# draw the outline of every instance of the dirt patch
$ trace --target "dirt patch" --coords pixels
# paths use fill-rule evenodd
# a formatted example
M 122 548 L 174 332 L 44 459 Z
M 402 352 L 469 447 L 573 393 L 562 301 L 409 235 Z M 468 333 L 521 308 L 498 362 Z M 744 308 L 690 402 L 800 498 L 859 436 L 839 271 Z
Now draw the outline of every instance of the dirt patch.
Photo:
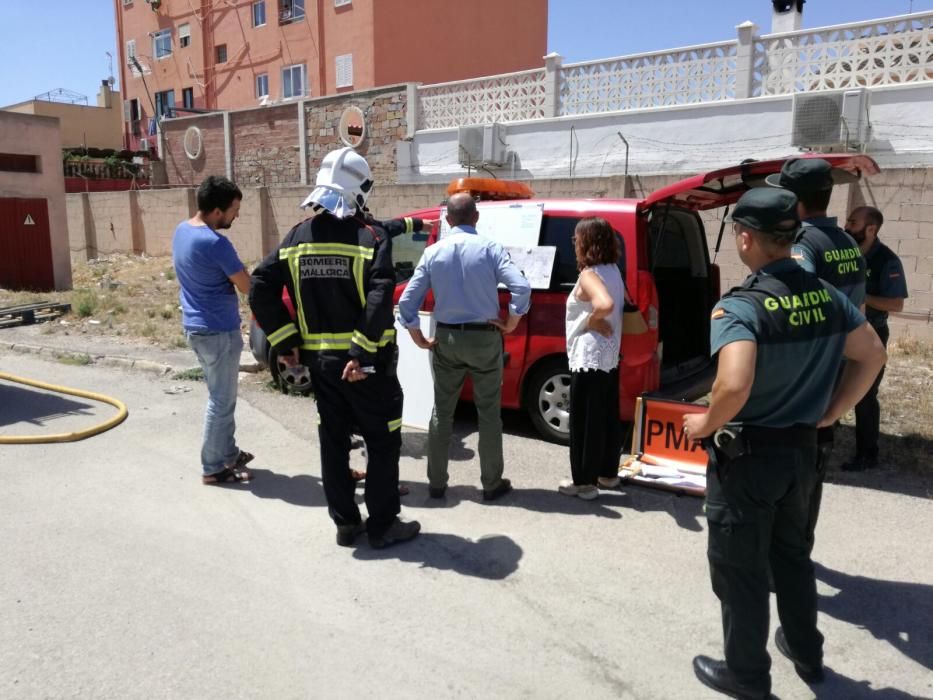
M 73 291 L 43 293 L 0 291 L 0 307 L 44 301 L 71 303 L 71 313 L 43 325 L 43 332 L 48 334 L 105 337 L 120 337 L 127 341 L 139 342 L 170 349 L 187 348 L 187 342 L 182 331 L 178 284 L 170 257 L 143 257 L 124 255 L 113 255 L 73 265 Z M 246 329 L 249 322 L 249 310 L 244 302 L 239 309 Z

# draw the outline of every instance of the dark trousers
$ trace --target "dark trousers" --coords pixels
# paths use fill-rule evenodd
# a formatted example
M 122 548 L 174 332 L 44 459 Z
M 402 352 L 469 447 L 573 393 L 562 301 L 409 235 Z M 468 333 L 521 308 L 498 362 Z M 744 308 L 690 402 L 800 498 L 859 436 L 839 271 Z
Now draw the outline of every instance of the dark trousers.
M 362 435 L 367 447 L 367 474 L 365 484 L 365 501 L 368 511 L 367 530 L 370 535 L 381 535 L 392 523 L 400 511 L 398 487 L 401 440 L 402 390 L 396 377 L 378 373 L 353 383 L 342 380 L 340 376 L 346 360 L 312 364 L 312 380 L 320 423 L 318 429 L 323 486 L 331 518 L 338 525 L 358 524 L 362 519 L 355 499 L 355 483 L 349 469 L 350 437 L 355 428 Z
M 575 485 L 596 485 L 598 477 L 617 477 L 622 440 L 622 432 L 619 420 L 619 372 L 617 368 L 610 372 L 596 371 L 572 371 L 570 389 L 570 457 L 572 478 Z
M 879 451 L 878 444 L 880 429 L 880 405 L 878 399 L 879 387 L 884 375 L 884 366 L 866 394 L 858 403 L 855 408 L 856 428 L 855 432 L 856 442 L 856 457 L 877 460 Z M 889 337 L 889 330 L 886 325 L 875 329 L 886 347 Z
M 815 665 L 822 660 L 822 636 L 817 628 L 817 602 L 815 578 L 807 536 L 810 498 L 815 479 L 816 441 L 807 447 L 782 444 L 752 445 L 750 453 L 736 458 L 719 469 L 710 469 L 707 476 L 706 511 L 709 529 L 708 554 L 713 590 L 721 602 L 726 663 L 740 681 L 754 688 L 770 691 L 770 658 L 766 649 L 769 633 L 769 567 L 773 575 L 779 617 L 792 652 L 803 661 Z

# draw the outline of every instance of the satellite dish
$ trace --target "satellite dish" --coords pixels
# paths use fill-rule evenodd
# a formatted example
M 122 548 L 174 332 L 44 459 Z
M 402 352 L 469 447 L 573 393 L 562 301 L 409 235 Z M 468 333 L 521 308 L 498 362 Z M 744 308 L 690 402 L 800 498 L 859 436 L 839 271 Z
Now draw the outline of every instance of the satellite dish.
M 203 141 L 201 129 L 196 126 L 190 126 L 186 131 L 183 138 L 183 147 L 185 154 L 189 160 L 195 160 L 201 156 Z

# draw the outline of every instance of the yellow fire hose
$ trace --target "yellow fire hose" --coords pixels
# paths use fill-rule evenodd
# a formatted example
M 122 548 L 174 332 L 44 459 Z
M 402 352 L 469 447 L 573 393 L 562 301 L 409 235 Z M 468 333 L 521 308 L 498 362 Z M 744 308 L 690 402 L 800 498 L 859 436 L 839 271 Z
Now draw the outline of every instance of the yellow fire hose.
M 8 381 L 31 386 L 53 392 L 67 394 L 109 404 L 119 409 L 117 415 L 102 423 L 83 430 L 73 432 L 48 435 L 6 436 L 0 436 L 0 444 L 33 444 L 71 442 L 81 440 L 98 434 L 117 426 L 125 420 L 128 414 L 125 404 L 117 399 L 92 392 L 69 388 L 28 379 L 0 372 L 0 380 Z

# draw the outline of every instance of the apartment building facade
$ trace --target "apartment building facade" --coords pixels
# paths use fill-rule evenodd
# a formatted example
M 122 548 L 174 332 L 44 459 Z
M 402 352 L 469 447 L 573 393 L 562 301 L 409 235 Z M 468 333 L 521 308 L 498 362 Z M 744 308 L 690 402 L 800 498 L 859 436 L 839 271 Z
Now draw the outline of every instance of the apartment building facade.
M 437 83 L 539 67 L 547 46 L 547 0 L 473 0 L 467 5 L 447 0 L 114 0 L 124 107 L 124 140 L 129 149 L 152 147 L 156 119 L 195 112 L 233 110 L 408 82 Z

